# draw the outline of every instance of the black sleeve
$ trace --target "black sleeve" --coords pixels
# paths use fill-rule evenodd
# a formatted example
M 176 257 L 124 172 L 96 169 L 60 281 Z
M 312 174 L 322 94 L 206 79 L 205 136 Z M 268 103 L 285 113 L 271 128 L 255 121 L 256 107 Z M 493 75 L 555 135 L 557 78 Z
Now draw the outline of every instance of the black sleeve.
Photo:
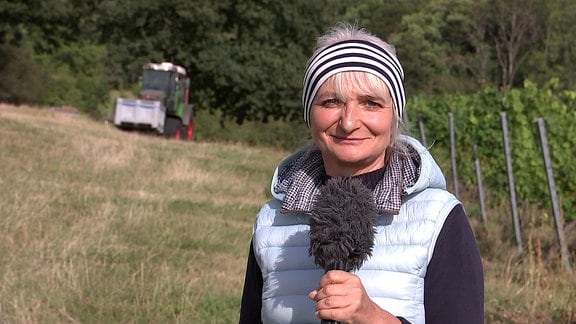
M 252 242 L 251 243 L 248 258 L 244 285 L 241 303 L 240 316 L 239 324 L 245 324 L 262 323 L 261 319 L 262 295 L 263 280 L 261 270 L 258 265 L 254 254 Z
M 426 323 L 484 323 L 484 288 L 483 267 L 480 254 L 474 234 L 462 205 L 457 205 L 450 213 L 440 233 L 430 262 L 428 266 L 425 281 L 424 298 Z

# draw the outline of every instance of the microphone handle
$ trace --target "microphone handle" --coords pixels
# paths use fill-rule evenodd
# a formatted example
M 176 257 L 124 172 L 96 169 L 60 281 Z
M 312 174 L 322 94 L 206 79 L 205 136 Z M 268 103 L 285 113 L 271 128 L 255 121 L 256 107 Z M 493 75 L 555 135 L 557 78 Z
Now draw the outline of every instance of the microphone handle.
M 343 259 L 338 259 L 332 265 L 328 267 L 328 270 L 345 270 L 346 268 L 346 261 Z M 341 324 L 343 323 L 338 321 L 332 320 L 322 319 L 321 322 L 321 324 Z
M 332 320 L 328 320 L 322 319 L 321 322 L 321 324 L 341 324 L 342 322 Z

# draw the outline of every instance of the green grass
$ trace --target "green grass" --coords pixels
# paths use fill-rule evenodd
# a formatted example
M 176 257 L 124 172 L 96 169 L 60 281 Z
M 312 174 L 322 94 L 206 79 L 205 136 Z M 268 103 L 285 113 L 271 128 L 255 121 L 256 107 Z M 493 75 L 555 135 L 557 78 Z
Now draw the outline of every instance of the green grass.
M 269 183 L 274 168 L 287 152 L 275 149 L 252 147 L 240 144 L 211 143 L 203 139 L 190 143 L 171 141 L 158 137 L 128 133 L 83 117 L 63 115 L 50 110 L 0 105 L 0 323 L 237 323 L 245 265 L 253 219 L 260 206 L 269 196 Z M 551 217 L 531 206 L 523 219 L 526 252 L 519 257 L 513 244 L 506 205 L 497 204 L 489 208 L 489 222 L 483 225 L 474 214 L 471 219 L 482 250 L 486 275 L 486 315 L 488 323 L 568 323 L 576 321 L 576 286 L 559 265 Z M 474 194 L 464 191 L 465 203 L 470 211 L 475 211 Z

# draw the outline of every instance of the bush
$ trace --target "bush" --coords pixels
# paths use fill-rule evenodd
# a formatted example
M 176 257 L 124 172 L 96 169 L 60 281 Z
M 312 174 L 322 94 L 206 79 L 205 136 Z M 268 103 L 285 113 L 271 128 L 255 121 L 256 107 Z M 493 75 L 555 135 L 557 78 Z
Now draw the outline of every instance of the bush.
M 57 53 L 38 57 L 45 69 L 50 71 L 52 77 L 43 99 L 44 104 L 53 106 L 64 105 L 71 105 L 94 117 L 101 118 L 106 117 L 109 89 L 106 70 L 106 52 L 104 47 L 95 45 L 84 45 L 75 44 L 59 48 Z
M 48 75 L 38 63 L 31 57 L 26 49 L 12 46 L 8 44 L 2 44 L 0 47 L 0 75 L 3 75 L 0 79 L 0 101 L 19 105 L 24 103 L 31 104 L 39 104 L 49 83 Z
M 217 113 L 210 113 L 204 109 L 197 112 L 195 120 L 195 139 L 199 141 L 212 141 L 234 143 L 243 143 L 255 146 L 261 146 L 292 150 L 302 145 L 307 141 L 309 132 L 306 125 L 303 121 L 271 121 L 266 123 L 262 122 L 245 122 L 241 125 Z

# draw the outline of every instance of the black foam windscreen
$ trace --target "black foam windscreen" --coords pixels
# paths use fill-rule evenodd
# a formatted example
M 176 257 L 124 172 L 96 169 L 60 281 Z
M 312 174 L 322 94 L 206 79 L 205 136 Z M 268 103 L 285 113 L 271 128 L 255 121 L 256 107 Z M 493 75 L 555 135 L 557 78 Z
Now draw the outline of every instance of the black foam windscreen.
M 320 266 L 326 271 L 335 269 L 339 270 L 350 271 L 359 269 L 367 258 L 371 256 L 374 243 L 375 228 L 374 227 L 377 213 L 372 193 L 359 179 L 348 177 L 331 177 L 321 188 L 310 217 L 310 245 L 309 252 L 314 258 L 316 264 Z

